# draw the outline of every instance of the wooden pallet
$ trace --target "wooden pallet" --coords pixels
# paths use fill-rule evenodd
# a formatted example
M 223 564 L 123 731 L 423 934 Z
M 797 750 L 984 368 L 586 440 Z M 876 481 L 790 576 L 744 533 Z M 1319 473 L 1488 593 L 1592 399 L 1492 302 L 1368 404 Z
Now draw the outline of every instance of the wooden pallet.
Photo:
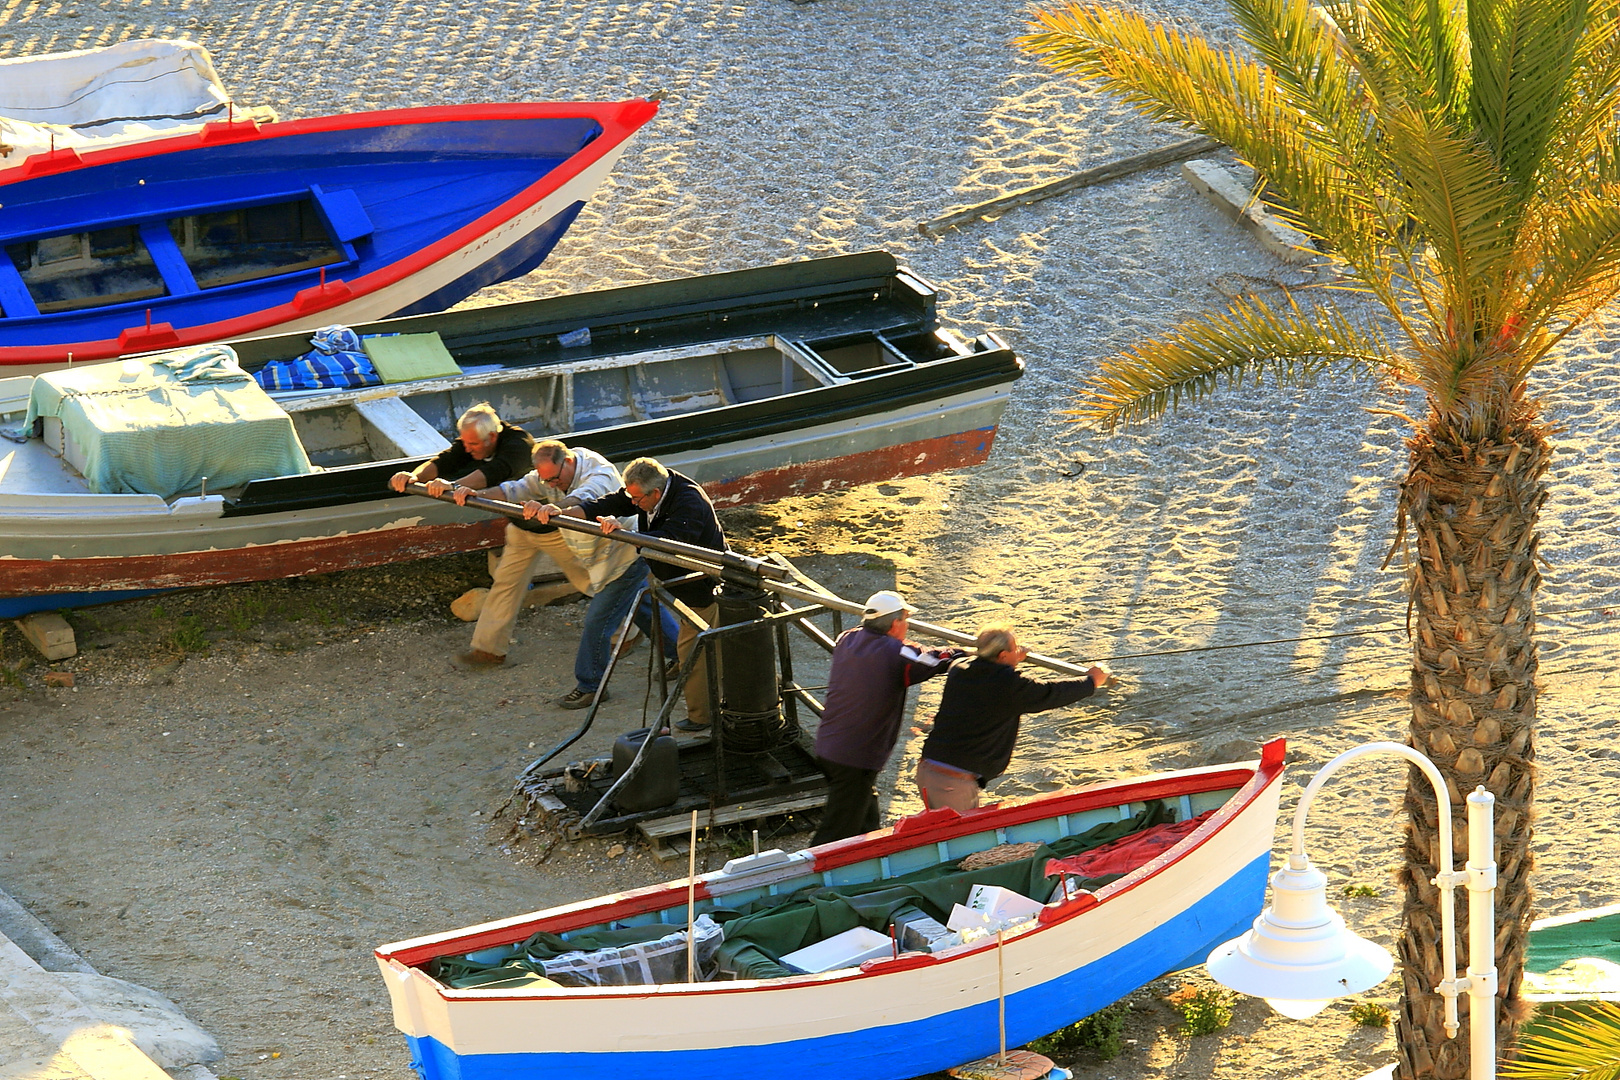
M 753 800 L 697 812 L 699 827 L 715 827 L 754 821 L 822 808 L 826 802 L 826 790 L 821 789 L 785 796 Z M 687 854 L 689 849 L 688 837 L 691 827 L 691 814 L 686 813 L 638 822 L 637 827 L 646 838 L 655 856 L 661 861 L 667 861 Z

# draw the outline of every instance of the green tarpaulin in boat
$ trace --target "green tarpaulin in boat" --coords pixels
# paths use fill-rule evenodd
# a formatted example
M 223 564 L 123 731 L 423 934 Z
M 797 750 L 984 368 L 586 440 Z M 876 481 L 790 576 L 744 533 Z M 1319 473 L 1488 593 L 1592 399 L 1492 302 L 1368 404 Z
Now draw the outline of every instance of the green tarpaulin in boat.
M 1533 925 L 1529 934 L 1524 969 L 1533 973 L 1546 973 L 1571 960 L 1593 958 L 1620 964 L 1620 905 L 1570 916 L 1566 922 L 1563 918 L 1542 920 Z
M 858 926 L 886 932 L 895 912 L 912 903 L 943 923 L 955 904 L 965 903 L 973 885 L 998 885 L 1044 902 L 1056 885 L 1043 874 L 1048 860 L 1072 856 L 1170 819 L 1170 812 L 1158 801 L 1131 818 L 1099 825 L 1085 832 L 1043 845 L 1033 856 L 987 868 L 963 871 L 954 860 L 897 877 L 869 883 L 804 888 L 790 897 L 771 896 L 737 908 L 717 907 L 708 913 L 724 926 L 725 938 L 717 956 L 722 967 L 746 978 L 772 978 L 792 973 L 778 962 L 780 957 Z M 668 923 L 573 932 L 566 937 L 539 932 L 522 944 L 518 955 L 479 963 L 462 956 L 438 958 L 427 967 L 429 973 L 452 987 L 521 985 L 522 973 L 536 971 L 540 961 L 571 951 L 610 948 L 656 939 L 670 932 Z M 1093 881 L 1097 886 L 1118 876 L 1113 875 Z
M 205 476 L 209 490 L 229 488 L 256 478 L 308 473 L 313 471 L 289 417 L 239 365 L 230 346 L 212 346 L 175 354 L 77 367 L 45 373 L 33 381 L 24 431 L 31 431 L 36 418 L 55 418 L 61 425 L 46 425 L 55 450 L 84 476 L 90 491 L 99 494 L 150 494 L 167 498 L 199 488 Z

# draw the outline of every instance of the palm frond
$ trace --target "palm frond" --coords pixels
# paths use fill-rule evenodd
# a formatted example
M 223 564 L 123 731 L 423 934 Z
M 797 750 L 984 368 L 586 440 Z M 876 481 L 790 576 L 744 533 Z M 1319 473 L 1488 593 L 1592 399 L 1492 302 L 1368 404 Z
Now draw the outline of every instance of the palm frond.
M 1508 1080 L 1620 1080 L 1620 1005 L 1608 1002 L 1593 1002 L 1586 1013 L 1556 1017 L 1545 1022 L 1544 1031 L 1520 1040 L 1516 1058 L 1500 1067 L 1499 1074 Z
M 1588 23 L 1576 46 L 1563 107 L 1555 120 L 1541 164 L 1543 195 L 1552 201 L 1592 185 L 1620 181 L 1620 147 L 1616 147 L 1620 129 L 1615 120 L 1620 113 L 1620 0 L 1588 0 Z
M 1528 188 L 1535 176 L 1568 92 L 1569 77 L 1587 18 L 1586 0 L 1473 0 L 1467 5 L 1471 51 L 1472 88 L 1470 110 L 1473 130 L 1490 148 L 1509 182 Z
M 1367 94 L 1345 48 L 1343 35 L 1326 12 L 1310 0 L 1228 0 L 1244 36 L 1277 80 L 1279 93 L 1310 120 L 1305 133 L 1347 158 L 1363 158 L 1374 133 L 1363 117 Z
M 1368 0 L 1361 6 L 1365 14 L 1359 39 L 1361 57 L 1370 81 L 1377 85 L 1386 110 L 1416 109 L 1437 123 L 1456 123 L 1464 120 L 1468 89 L 1468 68 L 1463 25 L 1451 0 Z
M 1437 277 L 1445 291 L 1444 304 L 1455 333 L 1470 334 L 1500 303 L 1501 291 L 1510 284 L 1504 271 L 1512 264 L 1517 233 L 1517 193 L 1505 182 L 1491 154 L 1473 138 L 1436 125 L 1430 116 L 1406 109 L 1391 118 L 1388 127 L 1392 155 L 1406 181 L 1410 196 L 1409 207 L 1419 232 L 1431 246 Z
M 1098 374 L 1084 388 L 1074 414 L 1111 430 L 1119 424 L 1154 418 L 1178 407 L 1183 401 L 1195 402 L 1214 393 L 1223 382 L 1233 386 L 1269 375 L 1281 385 L 1308 385 L 1321 370 L 1336 365 L 1359 371 L 1378 369 L 1400 373 L 1401 358 L 1392 352 L 1377 329 L 1356 324 L 1342 312 L 1327 305 L 1304 310 L 1291 294 L 1285 307 L 1274 308 L 1257 297 L 1240 298 L 1223 313 L 1212 313 L 1190 319 L 1162 338 L 1145 343 L 1102 363 Z
M 1575 329 L 1620 295 L 1620 181 L 1564 198 L 1543 208 L 1537 216 L 1535 232 L 1525 240 L 1525 259 L 1534 266 L 1533 277 L 1516 315 L 1516 325 L 1527 330 L 1559 324 L 1549 345 Z
M 1052 68 L 1100 84 L 1150 117 L 1187 124 L 1233 147 L 1279 191 L 1297 214 L 1300 226 L 1344 259 L 1397 319 L 1404 319 L 1406 305 L 1395 284 L 1424 277 L 1401 227 L 1407 209 L 1388 192 L 1404 187 L 1377 146 L 1379 132 L 1365 125 L 1356 147 L 1348 138 L 1337 145 L 1293 97 L 1301 82 L 1291 91 L 1275 73 L 1247 59 L 1134 13 L 1081 2 L 1038 14 L 1032 33 L 1018 39 L 1020 47 Z M 1296 37 L 1314 34 L 1326 40 L 1332 28 L 1318 20 L 1309 27 L 1295 20 Z M 1315 54 L 1326 63 L 1334 49 L 1318 43 Z M 1343 106 L 1331 103 L 1314 110 L 1323 114 Z

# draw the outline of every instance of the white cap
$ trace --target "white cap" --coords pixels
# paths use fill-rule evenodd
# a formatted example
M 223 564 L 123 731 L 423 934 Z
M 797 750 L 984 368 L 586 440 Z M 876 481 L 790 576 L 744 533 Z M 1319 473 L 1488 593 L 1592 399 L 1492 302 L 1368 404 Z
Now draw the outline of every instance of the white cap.
M 913 610 L 905 600 L 897 593 L 889 591 L 881 591 L 871 595 L 868 599 L 862 617 L 864 621 L 902 613 L 911 614 Z

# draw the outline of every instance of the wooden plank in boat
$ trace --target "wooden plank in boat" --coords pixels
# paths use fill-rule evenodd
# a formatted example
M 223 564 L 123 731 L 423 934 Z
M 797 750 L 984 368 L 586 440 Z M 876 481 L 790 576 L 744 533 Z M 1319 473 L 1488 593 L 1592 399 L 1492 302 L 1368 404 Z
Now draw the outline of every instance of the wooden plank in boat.
M 381 440 L 370 438 L 373 432 L 367 431 L 368 440 L 381 458 L 403 458 L 435 455 L 451 444 L 399 397 L 380 397 L 355 402 L 354 406 L 366 425 L 381 436 Z
M 824 789 L 785 797 L 753 800 L 698 813 L 700 827 L 715 827 L 822 808 L 826 802 L 826 793 Z M 685 838 L 691 827 L 691 815 L 687 813 L 637 823 L 637 828 L 646 836 L 656 857 L 665 861 L 686 853 L 688 844 Z

